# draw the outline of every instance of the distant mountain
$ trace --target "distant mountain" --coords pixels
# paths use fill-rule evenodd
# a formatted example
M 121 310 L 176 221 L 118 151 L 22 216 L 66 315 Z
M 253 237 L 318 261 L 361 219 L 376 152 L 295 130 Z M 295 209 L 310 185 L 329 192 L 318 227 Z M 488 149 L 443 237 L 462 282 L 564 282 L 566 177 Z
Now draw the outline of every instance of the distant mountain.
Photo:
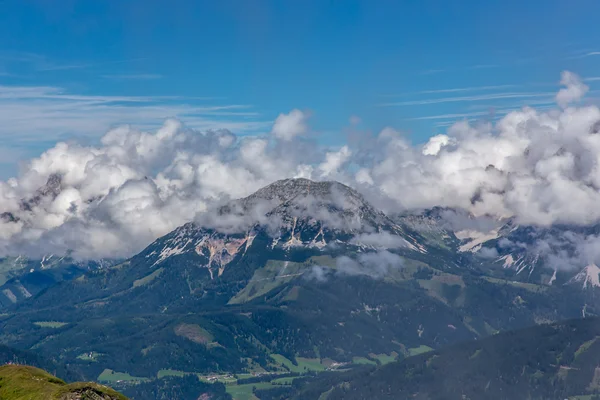
M 71 253 L 61 255 L 53 254 L 46 254 L 40 259 L 28 257 L 24 255 L 0 258 L 0 309 L 10 307 L 16 303 L 36 295 L 43 290 L 61 281 L 74 279 L 91 270 L 113 265 L 119 261 L 106 259 L 92 260 L 75 260 L 71 257 Z M 19 213 L 5 212 L 0 213 L 0 219 L 7 222 L 28 224 L 20 218 L 25 214 L 31 213 L 37 207 L 47 205 L 56 199 L 61 193 L 63 189 L 63 177 L 59 174 L 51 174 L 45 184 L 38 189 L 33 196 L 21 199 L 19 205 Z
M 581 250 L 577 246 L 588 238 L 600 235 L 600 224 L 593 224 L 588 226 L 554 225 L 546 227 L 527 225 L 520 225 L 513 219 L 499 219 L 488 216 L 476 217 L 463 210 L 437 207 L 418 214 L 400 215 L 393 217 L 399 224 L 411 226 L 432 245 L 446 247 L 458 257 L 462 256 L 462 265 L 487 276 L 519 282 L 547 286 L 555 286 L 568 285 L 577 288 L 573 283 L 581 281 L 580 290 L 588 291 L 588 297 L 594 297 L 593 290 L 600 287 L 598 274 L 593 263 L 576 261 Z
M 503 268 L 499 253 L 484 259 L 475 248 L 491 245 L 503 232 L 505 221 L 491 221 L 501 226 L 495 235 L 473 223 L 469 229 L 458 229 L 448 222 L 448 212 L 456 214 L 457 210 L 435 209 L 418 214 L 389 216 L 377 209 L 353 189 L 336 182 L 315 182 L 304 179 L 289 179 L 273 183 L 246 198 L 229 202 L 160 238 L 138 254 L 118 265 L 95 269 L 70 280 L 64 280 L 13 306 L 0 320 L 0 341 L 58 359 L 82 371 L 87 379 L 105 380 L 117 375 L 121 381 L 145 382 L 174 374 L 199 374 L 207 380 L 216 375 L 239 374 L 279 374 L 292 371 L 318 371 L 335 366 L 388 361 L 503 331 L 569 318 L 597 314 L 599 305 L 593 290 L 582 290 L 583 282 L 569 285 L 522 279 L 515 268 Z M 468 221 L 471 216 L 462 214 L 453 216 Z M 565 284 L 577 271 L 569 277 L 558 277 Z
M 132 259 L 132 263 L 142 264 L 152 267 L 168 262 L 172 259 L 185 257 L 186 261 L 206 268 L 211 280 L 222 275 L 236 256 L 245 254 L 253 245 L 255 240 L 267 240 L 265 250 L 285 257 L 285 253 L 301 252 L 318 254 L 332 250 L 337 253 L 352 252 L 382 248 L 400 248 L 425 253 L 417 238 L 412 236 L 384 214 L 373 207 L 355 190 L 336 182 L 315 182 L 305 179 L 288 179 L 274 183 L 243 199 L 234 201 L 222 207 L 205 219 L 205 224 L 189 223 L 159 239 Z
M 55 375 L 61 377 L 62 379 L 75 380 L 83 379 L 76 369 L 71 369 L 66 367 L 62 364 L 51 359 L 46 358 L 34 353 L 35 352 L 20 350 L 2 345 L 0 345 L 0 365 L 7 364 L 17 364 L 28 365 L 44 369 L 50 371 Z
M 317 399 L 321 393 L 327 393 L 328 400 L 378 399 L 459 400 L 468 399 L 515 400 L 525 399 L 534 400 L 600 399 L 600 318 L 589 318 L 548 325 L 542 325 L 512 332 L 503 333 L 479 340 L 408 358 L 365 373 L 348 376 L 339 375 L 337 381 L 317 381 L 298 388 L 291 397 L 299 399 Z
M 0 367 L 0 397 L 4 400 L 40 399 L 73 400 L 127 400 L 126 397 L 105 386 L 90 382 L 80 382 L 68 384 L 45 371 L 37 368 L 23 365 L 5 365 Z
M 45 200 L 54 200 L 62 192 L 62 176 L 58 174 L 51 174 L 47 180 L 46 184 L 39 188 L 32 197 L 21 199 L 19 206 L 19 211 L 33 211 L 31 210 Z M 16 222 L 21 221 L 19 217 L 10 212 L 4 212 L 0 214 L 0 218 L 7 222 Z
M 118 261 L 110 260 L 93 260 L 83 261 L 75 260 L 68 255 L 60 256 L 50 254 L 38 259 L 31 259 L 24 256 L 0 258 L 0 308 L 8 308 L 19 302 L 36 295 L 43 290 L 60 282 L 74 279 L 90 271 L 114 265 Z

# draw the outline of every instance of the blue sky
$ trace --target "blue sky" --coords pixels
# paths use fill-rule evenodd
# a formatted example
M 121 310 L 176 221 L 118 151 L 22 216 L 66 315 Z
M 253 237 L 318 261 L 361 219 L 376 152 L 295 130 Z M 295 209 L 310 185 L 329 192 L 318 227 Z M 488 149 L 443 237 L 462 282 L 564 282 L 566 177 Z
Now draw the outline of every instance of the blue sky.
M 16 173 L 19 161 L 40 153 L 58 140 L 73 139 L 92 144 L 112 125 L 126 122 L 150 128 L 167 116 L 179 116 L 185 124 L 202 129 L 225 127 L 239 134 L 267 133 L 278 114 L 296 108 L 311 112 L 310 125 L 318 139 L 329 146 L 345 142 L 351 116 L 361 117 L 360 129 L 367 135 L 389 125 L 406 132 L 413 141 L 420 142 L 459 118 L 486 118 L 526 104 L 549 108 L 563 69 L 568 69 L 586 78 L 591 91 L 586 101 L 596 101 L 600 72 L 600 2 L 591 0 L 465 1 L 240 0 L 104 1 L 38 1 L 0 0 L 0 178 Z

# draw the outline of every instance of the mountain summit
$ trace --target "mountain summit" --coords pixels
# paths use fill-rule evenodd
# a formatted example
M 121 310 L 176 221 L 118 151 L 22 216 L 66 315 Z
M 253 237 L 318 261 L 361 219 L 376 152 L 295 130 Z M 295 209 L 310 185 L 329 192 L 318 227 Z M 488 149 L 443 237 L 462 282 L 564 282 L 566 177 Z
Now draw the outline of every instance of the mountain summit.
M 258 218 L 262 223 L 267 222 L 260 217 L 268 217 L 270 223 L 279 222 L 286 224 L 292 224 L 295 219 L 306 219 L 316 222 L 317 220 L 331 228 L 358 230 L 368 225 L 375 229 L 380 225 L 393 224 L 383 213 L 377 210 L 365 200 L 363 196 L 355 190 L 343 184 L 333 181 L 313 181 L 303 178 L 280 180 L 260 189 L 246 198 L 234 201 L 220 208 L 218 213 L 219 217 L 235 215 L 242 216 L 252 215 Z
M 355 190 L 338 182 L 316 182 L 306 179 L 288 179 L 275 182 L 242 199 L 235 200 L 217 209 L 200 215 L 195 222 L 186 224 L 151 244 L 142 254 L 151 266 L 159 265 L 170 257 L 186 254 L 193 256 L 196 264 L 205 266 L 209 270 L 211 278 L 221 275 L 229 263 L 238 255 L 245 254 L 257 238 L 271 250 L 288 251 L 295 249 L 318 251 L 330 245 L 348 249 L 349 245 L 355 251 L 361 248 L 404 248 L 423 252 L 417 240 L 406 232 L 382 212 L 376 209 Z

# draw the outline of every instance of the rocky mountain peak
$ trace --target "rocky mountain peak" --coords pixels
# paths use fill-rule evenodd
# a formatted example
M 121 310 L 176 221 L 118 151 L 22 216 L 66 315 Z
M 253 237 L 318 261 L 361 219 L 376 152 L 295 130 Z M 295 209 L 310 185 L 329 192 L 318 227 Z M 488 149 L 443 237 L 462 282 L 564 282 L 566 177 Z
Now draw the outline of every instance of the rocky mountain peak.
M 282 203 L 290 201 L 296 198 L 303 198 L 310 197 L 322 201 L 332 201 L 345 199 L 352 200 L 356 203 L 365 203 L 364 198 L 355 190 L 341 183 L 334 181 L 314 181 L 304 178 L 291 178 L 277 181 L 260 189 L 251 195 L 241 200 L 244 204 L 252 204 L 258 201 L 275 201 Z
M 338 182 L 317 182 L 306 179 L 285 179 L 273 183 L 245 198 L 233 201 L 213 211 L 209 211 L 199 216 L 195 222 L 187 224 L 159 239 L 142 253 L 146 263 L 155 266 L 173 256 L 192 253 L 208 268 L 211 278 L 221 275 L 227 266 L 237 255 L 244 254 L 253 244 L 255 236 L 260 235 L 263 243 L 268 243 L 269 251 L 275 248 L 286 250 L 293 248 L 303 248 L 318 251 L 331 243 L 353 247 L 377 247 L 372 236 L 383 235 L 387 238 L 393 237 L 391 246 L 404 247 L 417 250 L 414 238 L 405 235 L 401 228 L 382 212 L 376 209 L 355 190 Z
M 40 204 L 44 198 L 49 198 L 53 200 L 59 195 L 62 189 L 62 176 L 59 174 L 51 174 L 46 182 L 46 184 L 37 190 L 34 196 L 28 199 L 22 201 L 21 206 L 22 210 L 31 211 L 33 207 L 34 207 Z
M 600 268 L 595 264 L 590 264 L 584 268 L 567 283 L 582 283 L 582 288 L 584 289 L 589 288 L 600 287 Z
M 364 224 L 379 225 L 391 223 L 387 217 L 368 203 L 357 191 L 343 184 L 333 181 L 314 181 L 303 178 L 279 180 L 260 189 L 248 197 L 230 202 L 218 210 L 218 215 L 221 219 L 235 216 L 246 218 L 252 216 L 264 221 L 262 217 L 267 217 L 272 225 L 277 218 L 285 222 L 289 222 L 295 219 L 304 220 L 315 220 L 335 222 L 338 228 L 349 224 L 353 226 Z

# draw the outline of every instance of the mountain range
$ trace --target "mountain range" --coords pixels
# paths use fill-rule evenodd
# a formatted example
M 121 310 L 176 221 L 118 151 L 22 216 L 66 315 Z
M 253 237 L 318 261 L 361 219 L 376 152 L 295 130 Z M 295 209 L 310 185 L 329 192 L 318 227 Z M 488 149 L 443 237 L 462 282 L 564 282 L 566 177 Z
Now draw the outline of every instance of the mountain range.
M 573 230 L 562 226 L 543 228 L 517 225 L 517 221 L 474 216 L 462 210 L 436 208 L 416 213 L 384 214 L 353 189 L 338 182 L 316 182 L 305 179 L 286 179 L 272 184 L 247 197 L 218 206 L 150 244 L 147 248 L 125 261 L 85 262 L 65 258 L 43 273 L 56 277 L 44 284 L 26 286 L 36 268 L 7 268 L 19 272 L 7 277 L 1 290 L 9 301 L 2 301 L 0 342 L 17 348 L 34 351 L 89 380 L 108 382 L 136 400 L 144 387 L 157 398 L 196 398 L 200 395 L 241 398 L 246 390 L 256 389 L 255 378 L 264 386 L 291 386 L 290 376 L 360 368 L 365 364 L 380 365 L 463 342 L 477 340 L 500 332 L 579 317 L 597 316 L 599 304 L 596 294 L 600 270 L 594 263 L 566 268 L 549 261 L 534 243 Z M 175 387 L 179 379 L 198 392 L 169 394 L 165 382 Z M 56 196 L 55 191 L 43 190 L 39 196 Z M 576 251 L 565 244 L 565 253 Z M 216 381 L 229 385 L 209 385 Z

